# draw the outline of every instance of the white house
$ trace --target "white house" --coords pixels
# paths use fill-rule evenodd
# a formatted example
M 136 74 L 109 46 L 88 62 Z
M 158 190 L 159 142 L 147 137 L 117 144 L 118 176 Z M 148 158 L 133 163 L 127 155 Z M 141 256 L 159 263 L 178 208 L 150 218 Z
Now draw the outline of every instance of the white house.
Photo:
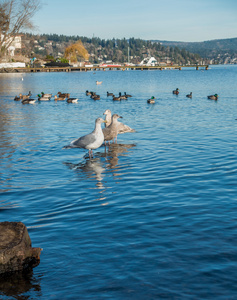
M 14 37 L 9 37 L 4 43 L 3 41 L 3 45 L 5 44 L 9 44 L 10 41 L 11 43 L 11 44 L 9 48 L 8 49 L 8 55 L 13 56 L 14 56 L 15 50 L 16 49 L 21 49 L 21 36 L 16 36 Z M 1 33 L 1 41 L 2 41 L 4 37 Z

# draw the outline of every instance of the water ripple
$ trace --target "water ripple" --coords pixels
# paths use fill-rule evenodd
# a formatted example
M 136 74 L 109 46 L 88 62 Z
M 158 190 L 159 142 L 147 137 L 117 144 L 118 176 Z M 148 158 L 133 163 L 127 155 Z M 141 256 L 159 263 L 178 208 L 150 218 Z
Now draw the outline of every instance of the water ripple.
M 225 67 L 221 66 L 204 72 L 195 71 L 133 72 L 88 72 L 37 74 L 25 74 L 23 83 L 20 75 L 0 74 L 0 166 L 0 208 L 2 220 L 21 221 L 27 225 L 33 246 L 43 248 L 40 265 L 34 269 L 35 278 L 22 279 L 30 288 L 22 293 L 19 285 L 14 294 L 14 298 L 27 297 L 34 299 L 65 299 L 69 298 L 97 299 L 235 299 L 237 295 L 235 273 L 237 261 L 236 222 L 237 153 L 236 148 L 236 92 L 234 87 L 237 77 L 236 66 Z M 135 133 L 118 135 L 118 144 L 113 144 L 105 151 L 104 145 L 94 151 L 94 159 L 89 159 L 85 149 L 62 149 L 68 142 L 93 130 L 95 119 L 107 109 L 123 116 L 123 122 L 136 130 Z M 63 102 L 50 101 L 29 106 L 13 101 L 14 96 L 25 90 L 37 95 L 40 90 L 55 93 L 63 89 L 80 98 L 77 105 L 70 105 Z M 122 90 L 134 95 L 131 99 L 117 103 L 107 97 L 106 92 L 111 91 L 117 94 Z M 84 95 L 87 88 L 101 94 L 101 100 L 96 102 Z M 217 102 L 209 101 L 206 96 L 216 90 L 221 96 Z M 152 106 L 145 101 L 153 95 L 157 98 L 156 104 Z M 179 85 L 180 95 L 175 98 L 171 91 Z M 9 298 L 2 288 L 1 296 L 4 300 Z M 192 90 L 193 100 L 184 96 Z M 104 82 L 101 86 L 94 85 L 97 79 Z M 34 291 L 34 281 L 38 291 Z

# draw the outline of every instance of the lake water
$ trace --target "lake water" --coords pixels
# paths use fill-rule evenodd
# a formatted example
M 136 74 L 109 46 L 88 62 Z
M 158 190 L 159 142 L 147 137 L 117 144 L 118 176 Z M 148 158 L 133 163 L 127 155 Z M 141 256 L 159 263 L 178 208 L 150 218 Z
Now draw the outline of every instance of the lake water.
M 0 282 L 0 299 L 196 299 L 237 299 L 237 293 L 237 113 L 237 66 L 212 66 L 209 70 L 195 69 L 152 71 L 109 71 L 56 73 L 0 74 L 0 221 L 22 221 L 27 227 L 34 247 L 43 247 L 40 265 L 24 277 Z M 118 135 L 118 142 L 106 152 L 103 146 L 94 151 L 94 158 L 90 160 L 85 149 L 62 149 L 64 145 L 94 129 L 95 118 L 102 117 L 106 108 L 123 116 L 122 122 L 134 128 L 137 132 Z M 77 104 L 69 104 L 64 101 L 37 102 L 33 105 L 24 105 L 13 100 L 15 96 L 29 91 L 35 96 L 42 91 L 46 93 L 69 92 L 80 99 Z M 107 91 L 115 93 L 126 92 L 134 97 L 118 102 L 113 101 L 106 95 Z M 94 91 L 101 95 L 101 100 L 95 101 L 85 95 L 86 90 Z M 219 93 L 219 101 L 208 100 L 207 95 Z M 151 96 L 157 97 L 154 106 L 146 102 Z M 176 87 L 181 91 L 178 96 L 171 94 Z M 188 99 L 185 95 L 192 91 L 194 98 Z M 96 86 L 96 80 L 103 82 Z

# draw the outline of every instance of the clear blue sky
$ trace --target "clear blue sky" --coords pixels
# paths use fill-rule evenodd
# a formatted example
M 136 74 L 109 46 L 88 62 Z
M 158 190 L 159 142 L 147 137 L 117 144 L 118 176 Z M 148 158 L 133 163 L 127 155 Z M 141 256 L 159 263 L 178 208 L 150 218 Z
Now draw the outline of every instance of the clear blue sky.
M 76 35 L 90 37 L 98 37 L 102 39 L 121 38 L 130 38 L 153 39 L 173 41 L 202 41 L 215 39 L 232 38 L 237 37 L 237 0 L 116 0 L 89 0 L 85 1 L 79 0 L 42 0 L 43 5 L 39 12 L 34 16 L 34 22 L 38 29 L 33 33 L 52 33 L 68 35 Z

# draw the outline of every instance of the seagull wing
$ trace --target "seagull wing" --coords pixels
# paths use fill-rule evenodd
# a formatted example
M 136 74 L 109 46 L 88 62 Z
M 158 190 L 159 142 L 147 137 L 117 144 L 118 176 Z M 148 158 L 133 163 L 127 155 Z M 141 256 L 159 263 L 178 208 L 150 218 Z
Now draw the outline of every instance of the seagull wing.
M 71 142 L 71 146 L 73 147 L 84 148 L 88 149 L 88 146 L 96 141 L 96 136 L 92 133 L 87 135 L 86 135 L 79 138 Z
M 119 121 L 118 130 L 118 134 L 126 133 L 131 132 L 135 132 L 135 130 L 130 127 L 129 126 L 124 124 L 120 122 Z

